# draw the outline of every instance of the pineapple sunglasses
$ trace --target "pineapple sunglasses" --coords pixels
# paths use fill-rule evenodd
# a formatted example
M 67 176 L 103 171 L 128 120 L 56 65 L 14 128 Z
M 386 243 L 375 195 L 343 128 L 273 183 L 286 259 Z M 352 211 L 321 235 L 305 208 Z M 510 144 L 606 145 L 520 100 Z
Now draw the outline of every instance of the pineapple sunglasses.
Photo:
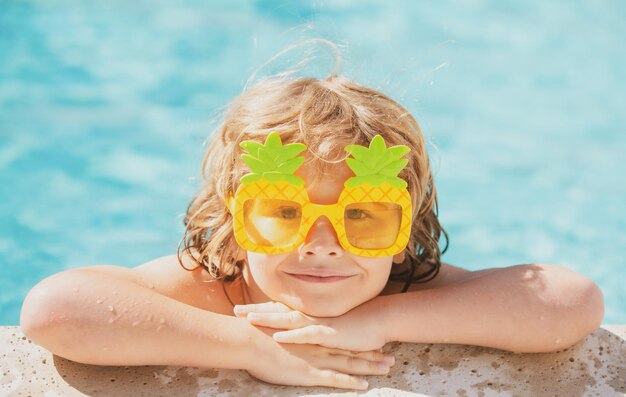
M 396 255 L 404 250 L 409 240 L 411 227 L 412 211 L 411 198 L 405 181 L 397 176 L 409 161 L 401 157 L 411 151 L 408 146 L 400 145 L 387 148 L 381 135 L 375 135 L 368 147 L 357 145 L 348 145 L 344 149 L 354 157 L 347 158 L 346 163 L 355 175 L 344 182 L 344 187 L 336 203 L 328 205 L 315 204 L 310 201 L 302 179 L 294 174 L 304 162 L 304 157 L 297 155 L 308 148 L 303 143 L 282 144 L 279 134 L 274 131 L 268 135 L 264 144 L 254 141 L 244 141 L 239 144 L 247 153 L 240 155 L 252 172 L 243 176 L 235 195 L 228 195 L 228 210 L 232 214 L 235 239 L 240 246 L 249 251 L 268 254 L 280 254 L 293 251 L 305 241 L 308 231 L 316 219 L 323 215 L 328 217 L 344 250 L 365 257 L 380 257 Z

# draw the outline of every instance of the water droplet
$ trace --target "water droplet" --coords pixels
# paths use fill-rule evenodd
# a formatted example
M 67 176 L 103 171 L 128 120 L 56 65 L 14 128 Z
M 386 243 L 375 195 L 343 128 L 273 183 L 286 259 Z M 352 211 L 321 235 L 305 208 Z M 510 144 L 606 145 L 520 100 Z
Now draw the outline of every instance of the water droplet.
M 561 343 L 562 339 L 561 338 L 557 338 L 555 341 L 555 344 L 557 344 Z
M 115 320 L 115 318 L 110 318 L 108 321 L 109 323 L 113 323 Z
M 150 289 L 154 289 L 154 285 L 151 283 L 149 283 L 148 286 Z
M 116 314 L 116 312 L 115 308 L 111 305 L 109 305 L 108 308 L 108 310 L 114 314 Z
M 79 288 L 77 287 L 72 290 L 76 293 L 79 292 Z
M 132 326 L 136 326 L 142 322 L 140 321 L 136 321 L 132 323 Z
M 97 299 L 96 303 L 97 302 L 99 304 L 103 303 L 103 300 L 101 299 Z
M 166 322 L 167 321 L 163 318 L 160 318 L 159 322 L 162 324 L 165 324 Z
M 152 321 L 153 315 L 149 315 L 147 318 L 148 321 Z

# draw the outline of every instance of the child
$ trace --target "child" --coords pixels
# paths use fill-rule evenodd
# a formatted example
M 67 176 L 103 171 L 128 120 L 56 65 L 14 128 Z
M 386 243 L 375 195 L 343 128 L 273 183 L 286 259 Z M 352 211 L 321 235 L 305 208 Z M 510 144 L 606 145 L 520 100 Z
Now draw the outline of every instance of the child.
M 394 361 L 380 349 L 386 342 L 453 343 L 482 345 L 518 352 L 548 352 L 567 348 L 595 330 L 603 319 L 603 295 L 590 279 L 555 265 L 529 264 L 470 272 L 440 261 L 439 236 L 446 233 L 438 222 L 436 192 L 423 137 L 416 121 L 403 107 L 381 93 L 334 75 L 327 78 L 265 78 L 231 102 L 201 164 L 205 182 L 190 204 L 184 221 L 186 229 L 178 254 L 159 258 L 132 269 L 109 265 L 83 267 L 52 275 L 35 286 L 26 297 L 21 314 L 21 328 L 30 339 L 56 354 L 78 362 L 106 365 L 175 365 L 245 369 L 255 377 L 275 384 L 327 386 L 356 389 L 368 388 L 366 381 L 354 375 L 384 375 Z

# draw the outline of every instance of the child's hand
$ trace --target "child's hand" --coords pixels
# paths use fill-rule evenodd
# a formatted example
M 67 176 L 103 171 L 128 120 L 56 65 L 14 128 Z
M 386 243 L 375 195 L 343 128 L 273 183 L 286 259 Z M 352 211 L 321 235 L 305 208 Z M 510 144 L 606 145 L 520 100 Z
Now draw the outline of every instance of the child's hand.
M 286 331 L 274 333 L 273 338 L 279 343 L 313 344 L 352 351 L 368 351 L 382 349 L 386 341 L 380 325 L 375 316 L 367 312 L 367 308 L 363 306 L 358 307 L 338 317 L 312 317 L 290 308 L 279 302 L 266 302 L 268 303 L 235 306 L 234 312 L 237 317 L 247 318 L 254 325 L 286 330 Z
M 254 377 L 270 383 L 285 385 L 304 386 L 323 386 L 349 389 L 366 390 L 369 384 L 363 378 L 352 375 L 387 375 L 393 363 L 380 351 L 353 352 L 325 347 L 313 344 L 280 344 L 273 340 L 272 336 L 276 331 L 271 328 L 256 326 L 262 333 L 254 343 L 255 349 L 249 361 L 249 366 L 245 370 Z

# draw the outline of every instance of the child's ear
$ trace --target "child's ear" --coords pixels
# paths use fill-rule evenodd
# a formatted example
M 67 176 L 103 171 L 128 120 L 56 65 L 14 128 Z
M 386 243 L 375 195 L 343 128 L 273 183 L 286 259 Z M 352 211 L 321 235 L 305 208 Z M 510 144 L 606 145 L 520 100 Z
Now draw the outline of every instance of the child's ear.
M 401 253 L 394 255 L 393 260 L 393 264 L 399 264 L 403 263 L 405 259 L 405 254 L 403 250 Z

